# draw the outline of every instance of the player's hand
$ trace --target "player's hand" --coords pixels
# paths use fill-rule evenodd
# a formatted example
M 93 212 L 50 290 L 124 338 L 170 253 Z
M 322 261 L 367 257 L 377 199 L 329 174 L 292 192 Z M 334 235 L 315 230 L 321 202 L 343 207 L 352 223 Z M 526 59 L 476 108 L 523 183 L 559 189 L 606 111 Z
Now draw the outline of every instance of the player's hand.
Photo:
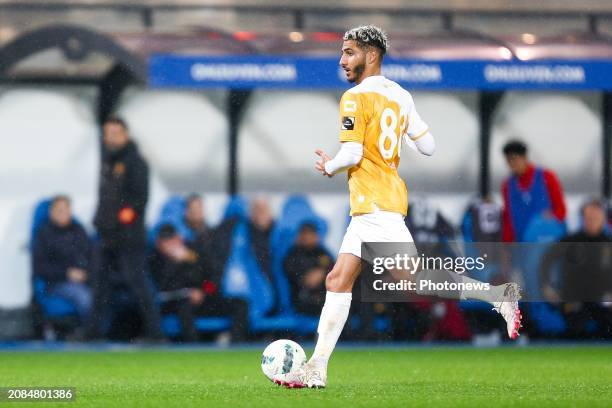
M 332 159 L 321 149 L 317 149 L 314 153 L 320 157 L 320 159 L 315 163 L 315 167 L 322 175 L 326 176 L 331 177 L 333 176 L 325 171 L 325 163 Z
M 189 297 L 191 304 L 196 305 L 201 305 L 204 301 L 205 295 L 203 291 L 199 289 L 192 288 L 189 292 Z
M 542 289 L 543 294 L 545 299 L 549 302 L 554 304 L 560 302 L 560 297 L 558 293 L 551 286 L 547 285 L 545 285 Z
M 319 267 L 315 267 L 310 269 L 304 274 L 303 281 L 304 286 L 309 289 L 317 289 L 322 285 L 325 280 L 326 272 L 323 268 Z
M 180 243 L 170 249 L 170 254 L 173 259 L 178 262 L 187 262 L 192 263 L 197 260 L 197 255 L 192 251 L 188 247 L 181 243 Z
M 82 283 L 86 281 L 87 279 L 87 272 L 83 269 L 75 267 L 70 267 L 67 271 L 67 277 L 70 282 Z

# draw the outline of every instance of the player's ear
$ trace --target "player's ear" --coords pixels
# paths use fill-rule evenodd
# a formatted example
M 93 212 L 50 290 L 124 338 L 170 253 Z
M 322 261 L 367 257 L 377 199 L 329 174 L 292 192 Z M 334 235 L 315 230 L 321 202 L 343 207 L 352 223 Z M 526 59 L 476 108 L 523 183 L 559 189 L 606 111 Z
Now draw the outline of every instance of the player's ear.
M 378 57 L 376 52 L 372 49 L 369 49 L 366 54 L 367 63 L 370 64 L 375 64 L 377 60 Z
M 379 64 L 381 59 L 381 57 L 378 51 L 374 49 L 370 49 L 367 53 L 367 60 L 369 64 Z

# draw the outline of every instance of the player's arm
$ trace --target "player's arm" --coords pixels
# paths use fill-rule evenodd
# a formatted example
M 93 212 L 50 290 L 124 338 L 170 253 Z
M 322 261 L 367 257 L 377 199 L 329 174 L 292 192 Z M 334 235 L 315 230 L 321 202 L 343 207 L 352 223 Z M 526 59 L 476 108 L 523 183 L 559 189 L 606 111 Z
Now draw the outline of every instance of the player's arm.
M 429 126 L 422 120 L 415 107 L 411 97 L 410 96 L 409 122 L 409 126 L 404 136 L 404 142 L 410 147 L 425 155 L 430 156 L 435 152 L 435 141 L 429 129 Z
M 334 158 L 329 160 L 324 163 L 324 169 L 327 174 L 331 176 L 346 170 L 358 164 L 361 160 L 363 156 L 363 145 L 355 142 L 342 142 L 340 149 Z
M 435 151 L 435 140 L 432 134 L 428 130 L 423 134 L 414 138 L 410 137 L 408 134 L 404 135 L 404 142 L 410 147 L 415 146 L 418 151 L 423 154 L 428 156 L 432 156 Z
M 354 94 L 349 92 L 345 92 L 340 102 L 340 136 L 341 148 L 333 159 L 328 156 L 320 149 L 315 152 L 320 158 L 315 167 L 319 172 L 330 177 L 338 173 L 348 169 L 358 164 L 361 160 L 363 156 L 363 144 L 366 126 L 365 108 L 359 94 Z

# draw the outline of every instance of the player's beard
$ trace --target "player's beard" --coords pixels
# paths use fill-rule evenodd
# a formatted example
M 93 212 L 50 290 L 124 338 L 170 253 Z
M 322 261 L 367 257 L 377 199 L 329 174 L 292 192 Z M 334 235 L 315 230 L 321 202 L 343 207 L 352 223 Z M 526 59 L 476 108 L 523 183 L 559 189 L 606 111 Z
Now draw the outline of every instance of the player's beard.
M 360 82 L 361 79 L 365 70 L 365 61 L 364 63 L 354 66 L 356 67 L 352 70 L 354 74 L 353 80 L 350 80 L 351 83 Z

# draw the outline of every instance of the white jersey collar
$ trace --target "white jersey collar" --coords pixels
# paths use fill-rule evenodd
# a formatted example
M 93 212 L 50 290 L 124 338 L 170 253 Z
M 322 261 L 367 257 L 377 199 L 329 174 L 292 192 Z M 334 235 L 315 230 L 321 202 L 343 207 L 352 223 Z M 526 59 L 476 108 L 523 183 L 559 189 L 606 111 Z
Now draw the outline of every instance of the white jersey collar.
M 386 79 L 383 75 L 373 75 L 365 78 L 361 83 L 371 82 L 382 81 Z

